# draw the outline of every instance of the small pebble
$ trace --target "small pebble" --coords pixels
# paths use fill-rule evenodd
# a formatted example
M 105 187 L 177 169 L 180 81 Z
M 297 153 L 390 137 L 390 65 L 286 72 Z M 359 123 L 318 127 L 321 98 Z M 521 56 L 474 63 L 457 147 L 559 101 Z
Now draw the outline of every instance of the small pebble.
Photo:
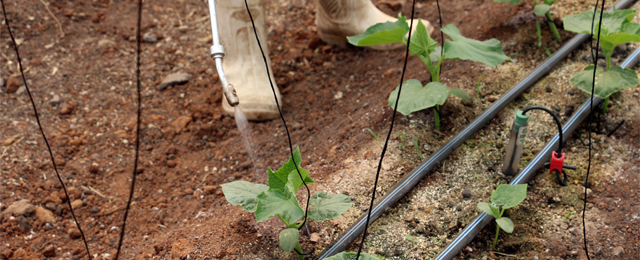
M 462 196 L 465 198 L 470 198 L 472 195 L 470 190 L 466 189 L 465 188 L 462 192 Z
M 158 38 L 156 34 L 151 32 L 148 32 L 144 34 L 143 37 L 144 42 L 149 43 L 156 43 L 158 40 Z
M 56 106 L 60 104 L 61 102 L 61 98 L 58 94 L 54 95 L 50 101 L 50 103 L 52 106 Z

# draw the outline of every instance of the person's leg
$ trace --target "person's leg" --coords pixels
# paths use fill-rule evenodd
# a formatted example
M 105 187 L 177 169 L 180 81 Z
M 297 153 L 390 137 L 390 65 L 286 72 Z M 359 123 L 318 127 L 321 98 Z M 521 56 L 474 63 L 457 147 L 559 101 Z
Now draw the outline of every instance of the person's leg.
M 327 43 L 339 46 L 344 47 L 348 44 L 346 37 L 364 33 L 366 29 L 375 24 L 390 21 L 394 22 L 398 19 L 387 15 L 375 7 L 371 0 L 316 0 L 317 11 L 316 14 L 316 23 L 320 37 Z M 405 46 L 401 43 L 395 44 L 388 44 L 372 46 L 368 48 L 379 50 L 385 50 L 396 49 Z M 429 32 L 433 32 L 433 28 L 428 21 L 423 20 L 423 22 Z
M 263 59 L 256 41 L 251 21 L 242 0 L 217 0 L 216 5 L 221 43 L 225 49 L 225 56 L 223 60 L 223 67 L 229 83 L 235 87 L 239 100 L 239 106 L 246 115 L 248 120 L 257 121 L 270 120 L 279 117 L 278 110 L 269 81 Z M 248 4 L 255 23 L 257 33 L 268 63 L 271 77 L 278 99 L 281 105 L 280 94 L 271 69 L 265 24 L 265 16 L 262 0 L 248 0 Z M 234 108 L 229 105 L 226 99 L 222 97 L 223 109 L 229 114 L 234 115 Z

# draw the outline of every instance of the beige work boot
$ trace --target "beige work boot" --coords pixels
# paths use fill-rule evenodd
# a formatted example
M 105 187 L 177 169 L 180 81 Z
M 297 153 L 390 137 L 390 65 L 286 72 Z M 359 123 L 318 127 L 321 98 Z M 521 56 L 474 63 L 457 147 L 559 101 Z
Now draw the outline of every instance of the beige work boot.
M 316 23 L 320 37 L 327 43 L 342 47 L 346 47 L 348 43 L 346 37 L 361 34 L 365 32 L 367 28 L 378 23 L 383 23 L 389 21 L 394 22 L 399 19 L 389 16 L 381 11 L 369 0 L 316 0 L 317 11 L 316 14 Z M 367 47 L 376 50 L 389 50 L 396 49 L 406 46 L 401 43 L 395 43 L 391 44 L 384 44 Z M 427 20 L 422 20 L 429 33 L 433 33 L 433 27 Z M 417 26 L 418 19 L 414 19 L 414 31 Z
M 223 68 L 229 83 L 235 87 L 239 102 L 239 106 L 246 116 L 248 120 L 257 121 L 271 120 L 279 116 L 278 110 L 268 78 L 263 58 L 255 38 L 253 27 L 243 1 L 239 0 L 216 1 L 220 38 L 225 50 L 225 56 L 223 60 Z M 262 0 L 248 0 L 248 4 L 255 23 L 257 33 L 268 63 L 270 73 L 279 103 L 282 104 L 280 94 L 274 78 L 270 60 L 265 25 L 265 16 Z M 234 115 L 234 108 L 230 106 L 225 97 L 222 97 L 222 107 L 227 114 Z

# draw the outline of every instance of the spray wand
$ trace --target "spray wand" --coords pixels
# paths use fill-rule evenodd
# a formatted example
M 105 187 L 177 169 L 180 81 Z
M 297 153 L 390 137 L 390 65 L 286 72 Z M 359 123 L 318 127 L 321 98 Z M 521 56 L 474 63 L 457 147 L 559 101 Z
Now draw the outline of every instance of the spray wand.
M 210 53 L 215 62 L 215 64 L 220 81 L 221 81 L 224 95 L 230 105 L 233 107 L 237 106 L 239 104 L 239 100 L 235 90 L 233 86 L 227 81 L 222 65 L 222 59 L 225 55 L 224 48 L 220 43 L 220 40 L 216 13 L 215 0 L 208 0 L 209 9 L 210 13 L 210 18 L 212 30 L 213 45 L 210 48 Z
M 514 175 L 518 173 L 518 168 L 524 144 L 524 140 L 526 136 L 528 128 L 528 123 L 529 115 L 526 113 L 531 110 L 542 110 L 552 116 L 558 128 L 559 134 L 558 150 L 552 152 L 550 163 L 546 163 L 544 167 L 549 167 L 551 172 L 556 174 L 559 184 L 565 187 L 568 178 L 564 169 L 571 169 L 575 171 L 576 167 L 568 166 L 564 166 L 565 153 L 562 153 L 563 142 L 562 135 L 562 126 L 556 114 L 544 107 L 538 106 L 533 106 L 517 112 L 513 127 L 510 134 L 509 144 L 506 148 L 505 158 L 503 163 L 502 172 L 506 175 Z M 562 173 L 564 178 L 559 175 Z

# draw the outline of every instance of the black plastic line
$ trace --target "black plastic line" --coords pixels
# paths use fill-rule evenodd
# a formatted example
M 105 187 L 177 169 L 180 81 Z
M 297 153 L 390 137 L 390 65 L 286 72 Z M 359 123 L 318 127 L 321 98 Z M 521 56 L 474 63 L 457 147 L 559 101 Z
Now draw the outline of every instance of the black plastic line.
M 310 191 L 302 175 L 301 174 L 293 153 L 292 140 L 284 117 L 278 100 L 272 80 L 270 76 L 269 67 L 265 54 L 258 36 L 257 30 L 255 26 L 254 20 L 250 10 L 248 6 L 247 0 L 244 0 L 245 6 L 251 22 L 256 40 L 262 56 L 266 69 L 267 77 L 269 80 L 270 86 L 273 93 L 280 117 L 282 121 L 287 135 L 291 158 L 298 174 L 307 191 L 307 201 L 302 225 L 298 229 L 302 228 L 302 226 L 306 225 L 307 219 L 308 210 L 311 196 Z
M 484 213 L 482 213 L 461 232 L 452 243 L 447 246 L 437 257 L 436 260 L 452 259 L 475 238 L 483 228 L 491 222 L 494 218 Z M 513 185 L 526 183 L 535 176 L 537 170 L 544 166 L 545 162 L 549 160 L 551 153 L 555 148 L 559 139 L 557 134 L 526 167 L 521 172 L 511 183 Z M 575 130 L 590 114 L 590 100 L 587 100 L 570 119 L 563 128 L 563 138 L 568 138 Z M 640 48 L 634 51 L 624 62 L 621 66 L 623 68 L 630 68 L 635 65 L 640 57 Z M 596 106 L 604 100 L 595 97 L 592 102 Z
M 379 162 L 377 167 L 374 184 L 373 188 L 369 207 L 367 211 L 367 216 L 364 231 L 356 256 L 356 260 L 358 260 L 365 242 L 368 226 L 369 228 L 371 213 L 371 209 L 373 208 L 380 172 L 385 154 L 388 147 L 388 143 L 393 131 L 394 122 L 397 114 L 397 110 L 400 100 L 403 82 L 407 66 L 410 51 L 409 48 L 411 41 L 412 30 L 413 26 L 415 10 L 415 0 L 413 0 L 412 3 L 411 19 L 405 52 L 404 62 L 397 94 L 396 101 L 393 112 L 392 117 L 387 135 L 381 154 Z
M 69 196 L 65 185 L 59 174 L 52 151 L 44 130 L 40 121 L 38 111 L 34 101 L 25 76 L 23 67 L 19 53 L 18 45 L 15 40 L 6 12 L 6 9 L 4 4 L 4 0 L 0 0 L 0 3 L 2 7 L 2 11 L 9 34 L 13 44 L 15 50 L 20 72 L 34 112 L 38 127 L 43 138 L 49 153 L 56 176 L 60 183 L 67 199 L 67 203 L 69 207 L 71 214 L 78 229 L 80 233 L 85 246 L 85 249 L 90 260 L 92 260 L 87 241 L 78 221 L 71 205 L 71 200 Z
M 380 217 L 386 210 L 398 201 L 425 177 L 434 168 L 456 149 L 493 118 L 504 108 L 513 101 L 528 88 L 549 72 L 552 68 L 566 57 L 588 39 L 591 38 L 589 34 L 583 33 L 575 36 L 560 49 L 550 57 L 546 59 L 543 63 L 505 94 L 490 107 L 470 123 L 466 127 L 453 137 L 435 153 L 418 167 L 405 176 L 395 185 L 379 200 L 371 211 L 371 216 L 373 221 Z M 321 259 L 332 256 L 344 250 L 363 232 L 366 215 L 364 215 L 359 218 L 337 239 L 315 259 Z M 616 9 L 624 9 L 636 0 L 622 0 L 616 5 Z
M 137 27 L 137 31 L 136 35 L 137 45 L 136 68 L 137 100 L 137 113 L 136 126 L 137 124 L 136 133 L 135 150 L 134 165 L 132 175 L 132 180 L 128 199 L 124 214 L 122 226 L 116 252 L 114 259 L 117 260 L 121 251 L 121 248 L 125 233 L 127 219 L 134 193 L 137 172 L 139 157 L 139 153 L 141 125 L 141 105 L 142 101 L 141 96 L 141 82 L 140 78 L 141 52 L 141 30 L 142 8 L 142 0 L 138 0 Z
M 531 110 L 541 110 L 551 115 L 556 124 L 558 128 L 558 133 L 562 133 L 562 125 L 557 115 L 547 108 L 546 107 L 538 106 L 532 106 L 534 107 L 530 107 L 523 110 L 523 114 L 527 115 L 526 114 L 527 112 Z M 561 135 L 560 137 L 558 150 L 557 148 L 557 156 L 561 157 L 562 152 L 562 148 L 563 140 Z

